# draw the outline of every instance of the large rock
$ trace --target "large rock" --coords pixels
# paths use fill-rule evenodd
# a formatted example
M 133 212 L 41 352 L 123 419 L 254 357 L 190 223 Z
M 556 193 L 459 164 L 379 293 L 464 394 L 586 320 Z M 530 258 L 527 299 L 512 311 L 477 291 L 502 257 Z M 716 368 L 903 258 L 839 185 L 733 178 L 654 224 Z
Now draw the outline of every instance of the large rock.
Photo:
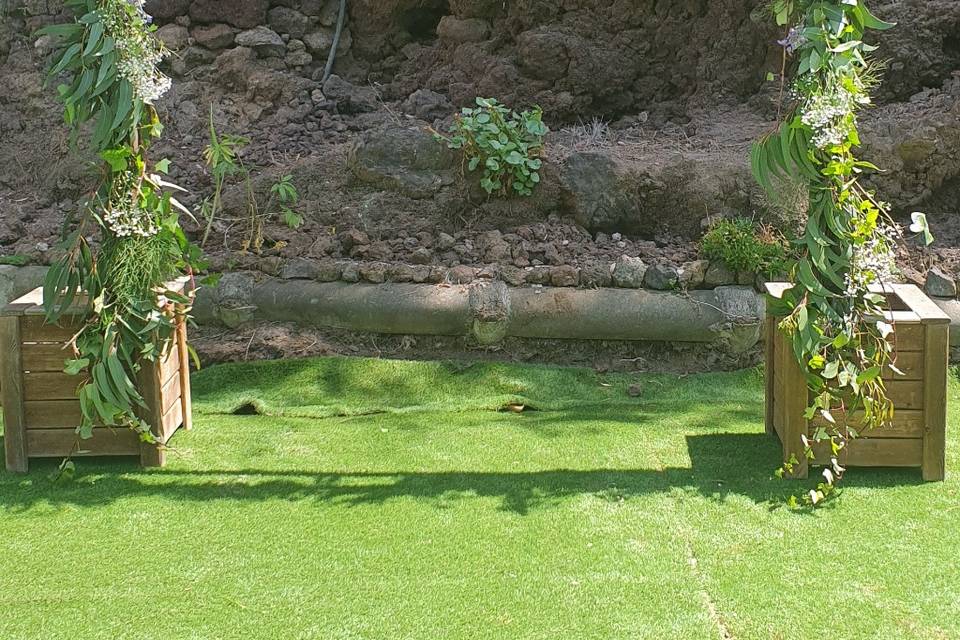
M 544 28 L 540 28 L 521 33 L 517 38 L 518 56 L 520 69 L 527 77 L 551 81 L 555 81 L 566 75 L 569 65 L 569 59 L 567 47 L 572 38 L 559 32 Z
M 265 57 L 273 56 L 278 57 L 283 56 L 286 51 L 286 45 L 280 35 L 268 27 L 262 26 L 258 26 L 254 28 L 240 33 L 236 37 L 236 43 L 240 46 L 249 48 L 254 50 L 259 54 Z
M 665 291 L 675 289 L 679 284 L 680 275 L 678 270 L 675 266 L 667 264 L 655 264 L 646 270 L 643 283 L 646 288 Z
M 955 298 L 958 292 L 956 281 L 942 269 L 938 267 L 934 267 L 928 271 L 924 289 L 930 296 L 945 298 Z
M 268 19 L 270 27 L 279 33 L 289 34 L 292 38 L 302 38 L 307 32 L 311 25 L 311 19 L 298 11 L 288 7 L 280 6 L 270 9 L 268 15 Z
M 170 23 L 157 30 L 155 34 L 158 39 L 170 50 L 175 52 L 183 49 L 188 45 L 189 35 L 187 28 L 174 23 Z
M 334 29 L 328 28 L 323 28 L 306 34 L 302 39 L 310 52 L 316 56 L 323 57 L 327 57 L 332 46 L 335 33 Z M 352 42 L 351 32 L 349 28 L 344 28 L 341 33 L 340 39 L 337 46 L 337 56 L 345 54 L 351 48 Z
M 737 274 L 730 269 L 726 264 L 721 261 L 710 262 L 704 277 L 704 284 L 710 288 L 735 284 L 737 280 Z
M 148 0 L 144 8 L 147 13 L 155 18 L 163 20 L 173 19 L 179 16 L 186 14 L 190 5 L 190 0 Z
M 228 25 L 220 23 L 206 26 L 202 25 L 195 27 L 191 30 L 191 34 L 197 45 L 213 50 L 223 49 L 233 44 L 237 31 Z
M 658 148 L 639 148 L 628 158 L 607 152 L 577 152 L 568 157 L 561 171 L 561 183 L 566 207 L 579 224 L 591 231 L 624 232 L 646 237 L 664 233 L 695 239 L 701 236 L 700 221 L 710 211 L 720 206 L 738 211 L 761 210 L 762 206 L 753 200 L 758 192 L 747 167 L 748 147 L 732 146 L 719 153 L 707 154 L 694 151 L 669 154 Z
M 458 163 L 456 155 L 443 144 L 436 142 L 429 134 L 418 128 L 389 128 L 367 131 L 357 137 L 348 153 L 348 165 L 358 179 L 417 198 L 429 198 L 444 186 L 453 184 Z
M 357 113 L 377 110 L 378 105 L 378 97 L 375 90 L 371 87 L 356 86 L 333 73 L 323 85 L 323 93 L 326 98 L 333 100 L 337 103 L 338 110 L 344 113 Z
M 870 186 L 875 187 L 885 200 L 892 203 L 897 214 L 904 216 L 918 209 L 933 213 L 943 211 L 960 212 L 960 152 L 960 76 L 944 83 L 942 89 L 926 91 L 915 96 L 910 102 L 882 106 L 869 111 L 864 118 L 861 135 L 864 145 L 862 156 L 882 168 L 883 172 L 870 177 Z M 936 233 L 936 216 L 930 216 Z
M 612 274 L 612 280 L 614 285 L 618 287 L 629 288 L 642 288 L 645 276 L 647 270 L 647 266 L 641 258 L 622 255 L 616 262 Z
M 621 223 L 630 218 L 634 204 L 621 187 L 616 163 L 606 155 L 599 153 L 576 153 L 568 158 L 561 171 L 561 182 L 567 194 L 568 203 L 577 222 L 589 230 L 615 230 Z
M 437 33 L 441 41 L 453 43 L 480 42 L 487 39 L 490 33 L 489 23 L 485 20 L 474 18 L 462 19 L 450 15 L 442 17 L 437 27 Z
M 403 102 L 402 107 L 405 113 L 412 114 L 424 120 L 429 121 L 445 117 L 452 111 L 452 106 L 448 99 L 443 95 L 428 89 L 420 88 L 413 93 Z
M 244 29 L 251 29 L 266 22 L 269 0 L 193 0 L 190 6 L 189 13 L 191 20 L 203 23 L 226 23 Z

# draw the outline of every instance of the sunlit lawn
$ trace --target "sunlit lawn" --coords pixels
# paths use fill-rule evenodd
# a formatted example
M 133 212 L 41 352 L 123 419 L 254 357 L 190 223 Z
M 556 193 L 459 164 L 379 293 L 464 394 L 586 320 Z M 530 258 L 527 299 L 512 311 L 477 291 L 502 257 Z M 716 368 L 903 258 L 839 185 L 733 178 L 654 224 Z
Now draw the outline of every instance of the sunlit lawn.
M 794 513 L 779 505 L 798 485 L 772 478 L 780 448 L 762 429 L 762 383 L 756 371 L 685 377 L 599 375 L 586 370 L 480 364 L 474 366 L 353 359 L 327 359 L 212 368 L 195 376 L 196 427 L 176 436 L 168 468 L 143 472 L 131 461 L 79 461 L 75 480 L 51 482 L 57 461 L 35 462 L 26 477 L 0 473 L 0 639 L 247 639 L 658 638 L 960 638 L 960 501 L 957 385 L 952 383 L 947 483 L 923 484 L 917 471 L 861 470 L 849 475 L 840 500 L 815 513 Z M 632 399 L 625 388 L 640 379 L 644 392 Z M 519 413 L 495 410 L 510 403 L 534 409 Z

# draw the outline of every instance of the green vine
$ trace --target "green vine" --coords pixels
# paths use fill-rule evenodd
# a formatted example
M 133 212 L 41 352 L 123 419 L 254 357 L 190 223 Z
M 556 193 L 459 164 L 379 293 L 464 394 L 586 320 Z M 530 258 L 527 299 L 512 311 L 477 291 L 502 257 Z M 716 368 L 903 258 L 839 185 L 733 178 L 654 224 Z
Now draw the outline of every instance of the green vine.
M 178 321 L 189 311 L 190 298 L 165 286 L 173 277 L 192 272 L 191 265 L 199 265 L 199 251 L 189 242 L 179 224 L 179 212 L 189 213 L 171 194 L 179 188 L 163 179 L 170 163 L 164 159 L 153 163 L 148 156 L 149 144 L 164 131 L 152 104 L 170 88 L 170 80 L 156 68 L 166 52 L 152 33 L 154 29 L 141 0 L 66 0 L 65 5 L 76 14 L 75 22 L 47 27 L 39 31 L 56 39 L 50 79 L 67 78 L 57 89 L 64 108 L 64 119 L 75 141 L 87 122 L 94 122 L 89 145 L 102 161 L 100 182 L 60 245 L 62 257 L 50 268 L 44 286 L 44 305 L 48 321 L 54 323 L 81 308 L 82 325 L 70 343 L 74 356 L 66 361 L 65 372 L 82 377 L 77 390 L 83 417 L 78 432 L 82 438 L 90 438 L 95 425 L 123 426 L 136 430 L 144 441 L 153 442 L 149 424 L 140 415 L 145 402 L 137 387 L 138 374 L 145 362 L 156 362 L 169 352 Z
M 811 440 L 804 438 L 805 455 L 812 460 L 814 442 L 827 442 L 832 452 L 832 464 L 823 470 L 823 480 L 802 499 L 813 506 L 834 494 L 845 469 L 837 462 L 843 448 L 863 430 L 887 424 L 895 413 L 881 376 L 886 368 L 896 372 L 894 348 L 888 338 L 894 328 L 885 321 L 883 286 L 894 273 L 893 253 L 899 230 L 889 215 L 889 206 L 860 184 L 862 173 L 878 168 L 855 157 L 854 149 L 860 145 L 856 114 L 870 102 L 870 89 L 876 84 L 878 65 L 868 57 L 876 48 L 863 41 L 869 30 L 886 30 L 894 26 L 875 17 L 862 0 L 776 0 L 772 7 L 779 26 L 792 25 L 783 40 L 785 67 L 795 71 L 784 119 L 778 130 L 755 143 L 750 158 L 757 181 L 771 194 L 785 181 L 805 183 L 809 197 L 809 216 L 799 242 L 801 253 L 791 271 L 793 285 L 780 300 L 770 300 L 784 318 L 779 326 L 791 340 L 794 355 L 804 371 L 813 400 L 806 410 L 805 419 L 821 418 L 825 426 L 818 429 Z M 916 213 L 914 229 L 930 240 L 924 217 Z M 799 461 L 787 460 L 777 475 L 791 474 Z

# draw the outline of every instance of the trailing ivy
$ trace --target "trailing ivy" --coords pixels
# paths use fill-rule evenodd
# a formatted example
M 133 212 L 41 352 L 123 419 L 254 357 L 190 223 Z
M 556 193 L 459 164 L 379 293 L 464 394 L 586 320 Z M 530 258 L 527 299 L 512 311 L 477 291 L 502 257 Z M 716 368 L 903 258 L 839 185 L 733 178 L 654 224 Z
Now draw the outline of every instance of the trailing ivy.
M 154 163 L 148 156 L 150 143 L 164 131 L 152 103 L 169 89 L 170 81 L 156 67 L 165 54 L 141 0 L 66 0 L 65 5 L 77 16 L 73 23 L 49 26 L 39 32 L 53 37 L 56 44 L 49 78 L 65 80 L 56 88 L 64 109 L 64 119 L 75 139 L 91 121 L 90 146 L 102 161 L 99 186 L 76 217 L 72 230 L 61 243 L 62 256 L 49 270 L 44 287 L 43 302 L 48 322 L 55 322 L 80 307 L 82 326 L 70 342 L 74 355 L 64 364 L 66 373 L 83 376 L 77 388 L 83 417 L 77 433 L 89 439 L 96 424 L 124 426 L 137 430 L 144 441 L 154 441 L 148 424 L 139 414 L 146 403 L 137 388 L 138 375 L 145 362 L 156 362 L 170 350 L 177 323 L 174 307 L 187 314 L 191 299 L 166 288 L 165 283 L 199 264 L 199 252 L 187 239 L 179 223 L 179 213 L 189 213 L 171 194 L 179 188 L 163 179 L 169 164 L 165 159 Z
M 779 326 L 791 339 L 793 353 L 805 372 L 812 399 L 804 417 L 823 420 L 812 441 L 804 439 L 806 457 L 814 459 L 813 446 L 818 441 L 832 449 L 832 464 L 823 470 L 823 479 L 804 499 L 814 505 L 832 495 L 845 470 L 838 461 L 842 449 L 863 430 L 890 423 L 895 409 L 885 390 L 882 374 L 886 369 L 897 373 L 894 350 L 888 338 L 894 328 L 885 320 L 883 286 L 894 273 L 893 251 L 899 231 L 889 216 L 889 206 L 859 183 L 864 172 L 878 169 L 853 154 L 860 143 L 857 126 L 858 111 L 870 102 L 870 90 L 876 83 L 877 66 L 868 55 L 877 48 L 864 42 L 869 30 L 885 30 L 894 26 L 875 17 L 863 0 L 777 0 L 772 4 L 778 25 L 789 28 L 783 40 L 785 67 L 795 71 L 784 109 L 785 117 L 778 130 L 755 143 L 750 159 L 756 180 L 769 192 L 774 192 L 783 179 L 805 183 L 809 196 L 809 214 L 800 243 L 801 254 L 791 271 L 793 285 L 780 300 L 770 300 L 784 318 Z M 924 218 L 916 214 L 914 228 L 930 240 Z M 787 460 L 777 474 L 791 473 L 799 460 Z

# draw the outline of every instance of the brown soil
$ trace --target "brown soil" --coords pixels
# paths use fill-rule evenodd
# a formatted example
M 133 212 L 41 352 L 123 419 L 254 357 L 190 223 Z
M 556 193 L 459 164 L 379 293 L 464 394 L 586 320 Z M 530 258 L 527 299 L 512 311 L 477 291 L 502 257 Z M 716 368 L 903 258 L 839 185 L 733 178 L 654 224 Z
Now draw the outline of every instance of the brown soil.
M 694 258 L 702 220 L 713 215 L 743 215 L 780 224 L 749 179 L 745 158 L 750 141 L 771 126 L 775 88 L 763 80 L 766 70 L 779 66 L 775 35 L 759 0 L 733 0 L 639 3 L 605 0 L 539 1 L 358 0 L 350 3 L 349 34 L 334 70 L 349 83 L 320 86 L 317 74 L 326 57 L 318 54 L 305 66 L 231 45 L 187 46 L 169 63 L 175 90 L 159 105 L 168 130 L 154 154 L 173 160 L 173 180 L 192 191 L 186 202 L 196 208 L 213 189 L 202 156 L 211 105 L 218 130 L 250 138 L 242 158 L 253 173 L 260 206 L 268 210 L 269 187 L 278 176 L 291 174 L 300 192 L 304 225 L 294 232 L 273 216 L 265 221 L 263 254 L 244 253 L 246 206 L 242 184 L 229 186 L 224 215 L 215 224 L 207 247 L 217 269 L 240 268 L 281 257 L 308 256 L 400 263 L 426 260 L 435 265 L 509 266 L 607 263 L 622 254 L 640 255 L 651 262 L 679 263 Z M 960 2 L 928 0 L 914 3 L 880 2 L 876 12 L 901 24 L 880 39 L 889 62 L 880 106 L 864 119 L 865 155 L 890 171 L 874 181 L 902 217 L 917 209 L 928 212 L 939 241 L 933 250 L 909 250 L 904 261 L 920 278 L 924 267 L 935 261 L 960 274 L 960 82 Z M 0 32 L 0 256 L 19 255 L 40 263 L 49 262 L 64 218 L 94 184 L 83 150 L 71 151 L 51 90 L 42 88 L 44 57 L 28 33 L 41 24 L 62 19 L 57 1 L 8 4 Z M 458 105 L 469 104 L 475 95 L 493 95 L 515 106 L 541 103 L 551 126 L 543 188 L 531 200 L 487 198 L 456 171 L 456 162 L 424 169 L 441 183 L 436 189 L 413 193 L 406 178 L 420 170 L 398 156 L 399 183 L 360 171 L 349 163 L 357 148 L 402 129 L 442 128 Z M 233 33 L 258 21 L 275 28 L 291 42 L 300 39 L 282 31 L 269 8 L 290 7 L 302 13 L 312 29 L 329 30 L 332 2 L 238 0 L 230 15 L 185 14 L 187 2 L 156 0 L 150 3 L 163 25 L 182 28 L 193 37 L 211 21 Z M 569 159 L 585 155 L 607 161 L 620 217 L 585 222 L 569 188 Z M 199 239 L 204 225 L 187 223 L 188 230 Z
M 219 363 L 272 359 L 343 355 L 405 359 L 435 359 L 477 361 L 506 361 L 522 363 L 559 364 L 592 368 L 598 371 L 639 372 L 650 371 L 684 373 L 738 369 L 755 364 L 760 358 L 759 347 L 736 358 L 720 355 L 711 345 L 691 344 L 643 343 L 608 341 L 541 340 L 509 338 L 495 348 L 471 346 L 464 338 L 436 336 L 372 335 L 278 323 L 262 323 L 234 330 L 212 327 L 200 327 L 191 332 L 191 342 L 205 366 Z

